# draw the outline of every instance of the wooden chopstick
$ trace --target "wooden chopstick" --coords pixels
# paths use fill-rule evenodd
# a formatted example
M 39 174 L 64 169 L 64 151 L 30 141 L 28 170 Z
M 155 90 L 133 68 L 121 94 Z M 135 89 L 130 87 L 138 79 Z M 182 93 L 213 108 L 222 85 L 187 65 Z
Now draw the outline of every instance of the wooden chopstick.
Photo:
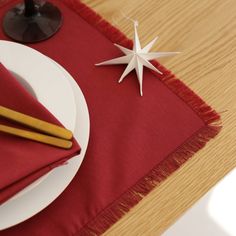
M 5 133 L 31 140 L 58 147 L 66 149 L 70 149 L 72 146 L 72 142 L 67 140 L 50 136 L 38 133 L 25 130 L 11 127 L 4 125 L 0 125 L 0 131 Z
M 50 123 L 33 117 L 19 112 L 13 110 L 5 107 L 4 106 L 0 106 L 0 116 L 1 116 L 19 123 L 35 129 L 50 135 L 64 139 L 69 140 L 71 140 L 73 136 L 72 132 L 69 130 L 56 125 Z

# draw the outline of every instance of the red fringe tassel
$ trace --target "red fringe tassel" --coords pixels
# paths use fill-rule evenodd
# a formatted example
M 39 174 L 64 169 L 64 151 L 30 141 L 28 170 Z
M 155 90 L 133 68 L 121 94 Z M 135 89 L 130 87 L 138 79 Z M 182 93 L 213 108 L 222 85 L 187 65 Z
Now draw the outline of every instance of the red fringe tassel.
M 116 200 L 100 213 L 91 221 L 86 224 L 80 231 L 75 234 L 75 236 L 100 235 L 106 231 L 110 227 L 114 224 L 127 212 L 134 206 L 155 187 L 183 164 L 199 150 L 204 147 L 207 142 L 218 134 L 221 128 L 220 116 L 198 96 L 182 82 L 175 77 L 176 76 L 156 61 L 152 62 L 157 68 L 163 72 L 163 76 L 159 79 L 172 91 L 190 106 L 198 115 L 203 120 L 206 125 L 194 134 L 184 143 L 180 146 L 164 160 L 153 168 L 150 172 L 124 193 L 120 198 Z M 75 11 L 83 18 L 113 42 L 118 43 L 126 47 L 132 47 L 133 43 L 132 40 L 128 39 L 124 34 L 104 19 L 89 7 L 77 0 L 63 0 L 67 5 Z

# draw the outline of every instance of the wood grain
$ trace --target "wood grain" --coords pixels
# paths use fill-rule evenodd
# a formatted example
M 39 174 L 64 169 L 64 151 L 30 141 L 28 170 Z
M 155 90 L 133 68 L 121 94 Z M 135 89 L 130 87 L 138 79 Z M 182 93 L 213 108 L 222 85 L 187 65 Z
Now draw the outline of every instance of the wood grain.
M 182 214 L 212 187 L 225 175 L 236 166 L 236 47 L 236 0 L 230 0 L 121 0 L 117 1 L 109 0 L 85 0 L 83 1 L 124 32 L 131 38 L 133 34 L 132 24 L 123 17 L 124 14 L 139 21 L 139 32 L 143 46 L 158 35 L 160 39 L 153 49 L 161 51 L 181 51 L 182 53 L 175 57 L 163 59 L 159 61 L 173 71 L 176 75 L 219 112 L 222 113 L 223 129 L 219 136 L 208 144 L 181 168 L 153 191 L 117 223 L 107 231 L 105 235 L 134 236 L 141 235 L 150 236 L 159 235 L 173 223 Z

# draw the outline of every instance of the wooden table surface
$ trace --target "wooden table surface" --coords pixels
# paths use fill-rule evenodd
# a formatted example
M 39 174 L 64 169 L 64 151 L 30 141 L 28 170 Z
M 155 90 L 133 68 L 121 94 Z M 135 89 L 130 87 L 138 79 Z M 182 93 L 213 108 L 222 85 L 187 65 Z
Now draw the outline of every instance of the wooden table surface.
M 111 0 L 85 0 L 83 1 L 124 32 L 129 37 L 133 36 L 133 24 L 124 18 L 124 14 L 139 21 L 139 35 L 143 46 L 156 36 L 160 37 L 152 50 L 167 51 L 181 51 L 180 55 L 169 58 L 161 59 L 160 62 L 170 69 L 183 81 L 206 101 L 222 114 L 223 130 L 214 140 L 210 141 L 204 149 L 200 151 L 180 169 L 155 189 L 119 221 L 105 233 L 105 235 L 124 236 L 149 236 L 159 235 L 172 224 L 192 205 L 236 165 L 236 0 L 121 0 L 117 1 Z

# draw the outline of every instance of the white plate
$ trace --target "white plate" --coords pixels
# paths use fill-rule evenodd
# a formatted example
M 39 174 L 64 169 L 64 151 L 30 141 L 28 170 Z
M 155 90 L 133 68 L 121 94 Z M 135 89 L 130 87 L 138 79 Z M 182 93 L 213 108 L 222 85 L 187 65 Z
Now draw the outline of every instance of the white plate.
M 41 211 L 57 198 L 64 190 L 72 180 L 79 168 L 83 160 L 87 147 L 89 136 L 89 117 L 87 105 L 81 90 L 71 76 L 59 65 L 40 53 L 28 47 L 18 44 L 6 41 L 0 41 L 0 60 L 6 67 L 26 80 L 35 92 L 38 99 L 43 104 L 68 128 L 74 131 L 74 135 L 80 144 L 82 149 L 81 154 L 71 159 L 68 164 L 57 168 L 50 172 L 48 176 L 41 181 L 29 188 L 20 193 L 17 198 L 13 197 L 0 207 L 0 230 L 8 228 L 24 221 Z M 80 121 L 75 125 L 78 116 Z
M 76 107 L 74 94 L 72 88 L 65 75 L 54 63 L 47 63 L 48 59 L 45 60 L 45 56 L 28 47 L 8 41 L 0 41 L 0 62 L 18 78 L 20 78 L 20 82 L 24 82 L 24 86 L 37 97 L 37 99 L 69 129 L 74 131 L 76 118 Z M 36 186 L 48 176 L 45 175 L 14 196 L 13 199 L 18 198 Z

